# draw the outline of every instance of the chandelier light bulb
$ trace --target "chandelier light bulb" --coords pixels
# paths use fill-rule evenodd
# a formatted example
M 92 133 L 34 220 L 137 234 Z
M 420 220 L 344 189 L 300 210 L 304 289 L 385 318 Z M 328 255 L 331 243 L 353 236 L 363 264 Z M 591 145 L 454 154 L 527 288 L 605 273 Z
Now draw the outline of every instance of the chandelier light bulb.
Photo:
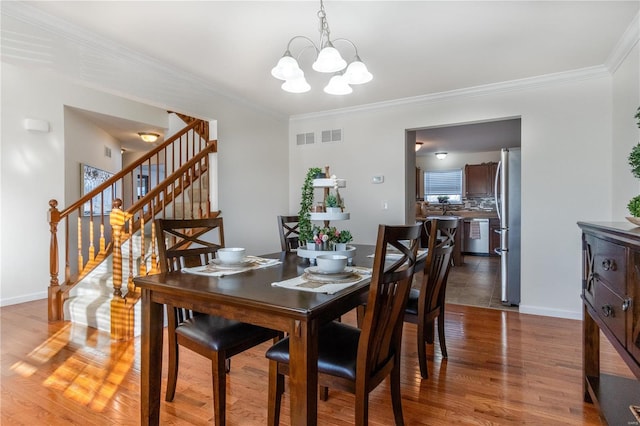
M 304 93 L 310 91 L 311 87 L 306 80 L 303 74 L 301 77 L 288 80 L 285 81 L 281 86 L 282 89 L 290 93 Z
M 329 82 L 327 86 L 324 88 L 324 92 L 329 94 L 336 95 L 344 95 L 352 93 L 353 89 L 349 86 L 345 77 L 339 74 L 332 77 Z
M 372 80 L 373 76 L 368 70 L 365 64 L 357 56 L 356 60 L 350 63 L 347 68 L 344 75 L 347 80 L 349 84 L 363 84 L 368 82 Z
M 292 57 L 288 51 L 287 51 L 283 57 L 278 61 L 277 65 L 273 68 L 271 72 L 272 76 L 278 79 L 282 80 L 286 80 L 303 77 L 303 72 L 300 68 L 297 61 Z
M 317 59 L 311 67 L 316 71 L 326 73 L 331 73 L 339 71 L 345 68 L 347 65 L 346 61 L 342 58 L 338 50 L 329 43 L 319 52 Z

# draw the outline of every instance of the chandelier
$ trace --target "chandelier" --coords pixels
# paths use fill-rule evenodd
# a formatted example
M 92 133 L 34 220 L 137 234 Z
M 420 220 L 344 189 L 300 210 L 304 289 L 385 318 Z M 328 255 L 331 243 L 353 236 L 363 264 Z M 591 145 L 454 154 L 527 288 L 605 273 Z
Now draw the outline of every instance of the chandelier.
M 318 46 L 308 37 L 299 35 L 292 37 L 289 41 L 285 52 L 271 72 L 272 76 L 280 80 L 284 80 L 280 88 L 291 93 L 306 93 L 312 88 L 305 79 L 304 72 L 300 67 L 296 58 L 291 55 L 290 48 L 293 41 L 300 38 L 312 43 L 303 48 L 298 55 L 298 59 L 306 49 L 311 48 L 315 50 L 316 57 L 312 67 L 315 71 L 323 73 L 335 73 L 324 88 L 324 92 L 333 95 L 343 95 L 352 93 L 351 85 L 363 84 L 371 81 L 373 77 L 359 57 L 357 48 L 354 43 L 347 39 L 342 38 L 331 40 L 329 25 L 326 18 L 326 14 L 322 0 L 320 0 L 320 9 L 317 13 L 320 23 L 319 29 L 320 35 Z M 354 48 L 355 54 L 352 61 L 348 64 L 342 57 L 340 53 L 334 46 L 333 42 L 347 42 Z

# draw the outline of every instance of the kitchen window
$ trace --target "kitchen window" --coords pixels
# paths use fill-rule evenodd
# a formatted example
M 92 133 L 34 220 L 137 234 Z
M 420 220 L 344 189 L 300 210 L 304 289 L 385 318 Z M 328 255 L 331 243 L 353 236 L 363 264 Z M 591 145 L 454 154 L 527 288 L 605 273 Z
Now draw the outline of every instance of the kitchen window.
M 438 203 L 438 196 L 449 196 L 448 201 L 455 204 L 462 203 L 462 183 L 463 173 L 462 169 L 456 169 L 452 170 L 425 171 L 424 175 L 425 201 L 433 203 Z

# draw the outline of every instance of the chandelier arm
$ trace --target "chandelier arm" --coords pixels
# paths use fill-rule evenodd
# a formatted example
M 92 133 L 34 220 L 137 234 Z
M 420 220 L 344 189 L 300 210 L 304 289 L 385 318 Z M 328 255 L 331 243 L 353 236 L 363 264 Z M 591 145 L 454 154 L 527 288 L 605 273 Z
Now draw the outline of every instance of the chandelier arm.
M 300 35 L 298 35 L 291 38 L 288 43 L 287 46 L 286 50 L 290 52 L 290 48 L 291 44 L 295 39 L 302 38 L 310 42 L 312 46 L 316 51 L 316 53 L 319 51 L 318 48 L 312 40 L 308 37 Z M 306 46 L 309 47 L 311 46 Z
M 351 40 L 344 38 L 336 38 L 338 39 L 334 39 L 333 42 L 344 41 L 349 42 L 347 43 L 351 44 L 355 51 L 355 57 L 358 58 L 359 58 L 358 49 L 356 45 Z

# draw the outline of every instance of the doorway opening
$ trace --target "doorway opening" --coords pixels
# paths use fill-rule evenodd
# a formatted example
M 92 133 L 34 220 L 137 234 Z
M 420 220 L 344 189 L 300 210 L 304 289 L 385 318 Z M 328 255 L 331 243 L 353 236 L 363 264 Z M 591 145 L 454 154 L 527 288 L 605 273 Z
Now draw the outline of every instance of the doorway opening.
M 504 272 L 505 256 L 499 254 L 504 245 L 501 236 L 503 225 L 498 214 L 500 203 L 500 182 L 496 188 L 495 177 L 499 172 L 497 165 L 501 162 L 503 148 L 520 151 L 521 141 L 521 117 L 505 117 L 487 121 L 469 122 L 410 129 L 405 130 L 407 152 L 415 152 L 415 167 L 411 167 L 412 161 L 408 162 L 406 182 L 416 186 L 407 190 L 407 223 L 428 215 L 440 215 L 445 210 L 447 215 L 459 216 L 461 220 L 458 232 L 464 233 L 459 244 L 464 246 L 465 235 L 469 247 L 460 247 L 462 261 L 452 267 L 447 288 L 447 302 L 484 307 L 507 309 L 516 309 L 519 302 L 519 237 L 517 255 L 508 260 L 509 265 L 517 264 L 518 278 L 513 279 L 514 265 L 508 274 Z M 459 198 L 447 194 L 453 201 L 438 199 L 439 186 L 433 184 L 432 179 L 440 174 L 444 176 L 456 176 L 455 170 L 462 176 Z M 520 234 L 520 219 L 518 211 L 517 222 L 512 233 Z M 504 293 L 513 294 L 517 284 L 517 302 Z M 509 283 L 503 282 L 502 275 L 512 278 Z M 518 178 L 517 187 L 510 190 L 519 193 L 520 183 Z M 446 187 L 450 191 L 456 189 L 454 185 Z

